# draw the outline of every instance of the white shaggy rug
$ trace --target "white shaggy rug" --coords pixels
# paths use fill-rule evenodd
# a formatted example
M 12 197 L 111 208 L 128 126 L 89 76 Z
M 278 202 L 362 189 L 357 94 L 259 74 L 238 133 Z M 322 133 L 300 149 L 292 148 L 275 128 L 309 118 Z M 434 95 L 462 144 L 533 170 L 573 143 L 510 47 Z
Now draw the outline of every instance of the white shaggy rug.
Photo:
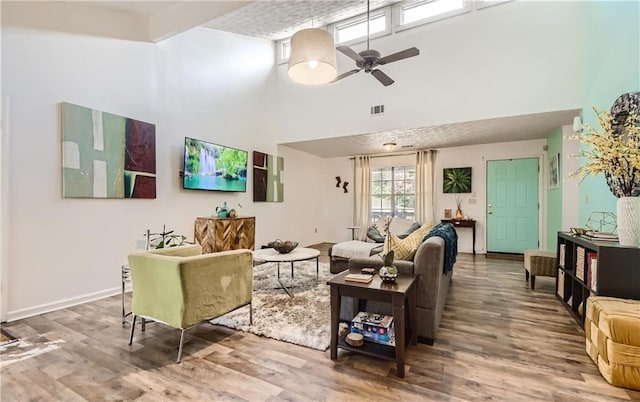
M 319 263 L 319 279 L 316 279 L 316 260 L 294 262 L 293 298 L 289 297 L 277 281 L 277 263 L 267 263 L 254 267 L 253 320 L 253 325 L 249 326 L 249 307 L 244 307 L 211 321 L 212 323 L 270 338 L 325 351 L 330 346 L 330 295 L 327 281 L 332 275 L 329 271 L 329 263 Z M 291 264 L 281 262 L 280 277 L 283 283 L 289 287 L 292 283 L 291 274 Z

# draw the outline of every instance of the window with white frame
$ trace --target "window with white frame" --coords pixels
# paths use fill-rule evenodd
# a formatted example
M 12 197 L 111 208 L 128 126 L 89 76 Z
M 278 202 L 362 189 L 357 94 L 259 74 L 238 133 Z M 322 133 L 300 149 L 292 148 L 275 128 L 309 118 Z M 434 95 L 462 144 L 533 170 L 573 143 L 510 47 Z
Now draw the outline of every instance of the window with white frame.
M 367 16 L 365 14 L 336 23 L 330 26 L 330 31 L 333 30 L 335 40 L 336 44 L 351 44 L 361 42 L 367 39 Z M 369 27 L 369 34 L 370 38 L 374 38 L 390 34 L 391 30 L 390 16 L 391 16 L 390 7 L 381 9 L 370 12 Z
M 414 165 L 402 166 L 371 168 L 371 192 L 372 222 L 377 221 L 380 217 L 389 216 L 406 219 L 415 220 L 415 176 L 416 170 Z
M 281 40 L 276 43 L 277 54 L 278 64 L 282 64 L 288 62 L 290 55 L 291 46 L 291 42 L 290 38 L 286 38 L 288 39 Z
M 394 10 L 396 25 L 396 29 L 400 30 L 439 20 L 463 13 L 471 11 L 471 2 L 467 0 L 419 0 L 421 1 L 405 2 L 399 3 Z
M 514 0 L 477 0 L 474 2 L 477 9 L 481 9 L 486 7 L 490 7 L 496 5 L 502 4 L 513 1 Z

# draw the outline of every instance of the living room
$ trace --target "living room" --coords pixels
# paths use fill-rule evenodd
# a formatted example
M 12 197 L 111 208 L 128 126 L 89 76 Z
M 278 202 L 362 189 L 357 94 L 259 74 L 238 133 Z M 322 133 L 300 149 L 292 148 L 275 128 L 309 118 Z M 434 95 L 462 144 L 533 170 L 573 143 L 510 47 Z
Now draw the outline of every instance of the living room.
M 464 212 L 478 221 L 477 252 L 486 253 L 484 233 L 486 191 L 484 169 L 487 160 L 538 156 L 545 164 L 550 153 L 560 152 L 563 180 L 572 165 L 565 149 L 576 144 L 564 139 L 576 114 L 589 124 L 597 122 L 591 108 L 608 109 L 619 95 L 640 90 L 638 34 L 639 6 L 637 2 L 527 2 L 513 1 L 372 40 L 374 47 L 386 53 L 412 46 L 420 48 L 421 56 L 387 67 L 397 83 L 387 89 L 365 74 L 335 84 L 312 87 L 296 85 L 287 78 L 286 64 L 277 64 L 274 42 L 201 27 L 188 30 L 153 44 L 140 38 L 138 20 L 124 13 L 85 4 L 2 2 L 2 199 L 1 320 L 13 321 L 120 293 L 120 267 L 148 229 L 158 231 L 164 225 L 191 238 L 195 217 L 212 215 L 223 202 L 238 208 L 240 216 L 256 216 L 256 246 L 278 239 L 294 239 L 303 245 L 350 240 L 353 217 L 353 187 L 346 193 L 335 188 L 335 175 L 353 184 L 353 164 L 348 155 L 322 157 L 296 149 L 303 142 L 413 128 L 453 126 L 467 122 L 570 111 L 568 119 L 531 139 L 485 142 L 461 146 L 450 139 L 456 132 L 446 130 L 445 145 L 433 145 L 438 151 L 434 171 L 463 165 L 473 167 L 474 205 L 465 200 Z M 75 199 L 61 197 L 60 102 L 68 102 L 156 124 L 157 198 L 153 200 Z M 285 158 L 285 194 L 283 203 L 253 203 L 251 191 L 230 194 L 182 190 L 180 174 L 185 136 Z M 601 177 L 586 179 L 579 187 L 563 181 L 558 190 L 547 190 L 542 171 L 540 237 L 542 248 L 555 250 L 556 230 L 583 225 L 592 211 L 615 211 L 615 200 Z M 445 208 L 455 208 L 454 197 L 435 191 L 434 219 L 441 219 Z M 459 248 L 462 253 L 472 251 L 470 235 L 461 233 Z M 370 117 L 369 107 L 384 103 L 385 115 Z M 375 141 L 403 143 L 403 138 L 379 135 Z M 339 55 L 340 72 L 352 67 L 347 58 Z M 442 188 L 439 174 L 435 174 L 434 189 Z

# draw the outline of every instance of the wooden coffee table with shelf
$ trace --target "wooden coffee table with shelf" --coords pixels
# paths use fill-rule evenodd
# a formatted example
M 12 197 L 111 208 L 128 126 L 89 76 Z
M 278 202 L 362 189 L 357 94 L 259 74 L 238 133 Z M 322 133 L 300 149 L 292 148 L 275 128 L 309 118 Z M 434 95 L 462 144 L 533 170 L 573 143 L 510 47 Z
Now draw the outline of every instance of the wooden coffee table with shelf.
M 332 361 L 337 359 L 337 349 L 339 348 L 366 355 L 373 356 L 397 362 L 397 375 L 404 378 L 405 355 L 408 338 L 412 346 L 417 344 L 417 334 L 416 285 L 414 275 L 400 274 L 394 283 L 384 283 L 376 273 L 371 283 L 350 282 L 345 280 L 346 275 L 350 273 L 360 273 L 360 271 L 351 271 L 347 270 L 331 278 L 327 283 L 330 287 L 331 295 L 331 341 L 330 352 Z M 340 309 L 342 296 L 351 296 L 354 300 L 354 314 L 357 314 L 360 299 L 390 303 L 392 305 L 395 330 L 395 347 L 369 341 L 365 341 L 363 346 L 355 347 L 348 345 L 345 341 L 343 336 L 338 337 L 338 330 L 340 319 Z M 405 308 L 409 309 L 409 334 L 407 338 L 407 326 L 405 322 Z

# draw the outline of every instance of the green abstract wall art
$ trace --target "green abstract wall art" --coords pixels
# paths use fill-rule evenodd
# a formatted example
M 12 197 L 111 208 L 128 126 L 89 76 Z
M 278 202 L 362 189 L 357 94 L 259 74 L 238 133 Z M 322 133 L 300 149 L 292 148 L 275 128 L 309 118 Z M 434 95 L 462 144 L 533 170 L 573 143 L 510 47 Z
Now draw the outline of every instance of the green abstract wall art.
M 284 202 L 284 179 L 283 175 L 284 167 L 284 158 L 260 152 L 254 150 L 253 155 L 253 198 L 254 202 Z
M 472 183 L 471 167 L 466 167 L 462 168 L 443 168 L 443 193 L 471 193 Z
M 156 198 L 155 124 L 140 121 L 68 103 L 62 103 L 62 138 L 63 198 Z

